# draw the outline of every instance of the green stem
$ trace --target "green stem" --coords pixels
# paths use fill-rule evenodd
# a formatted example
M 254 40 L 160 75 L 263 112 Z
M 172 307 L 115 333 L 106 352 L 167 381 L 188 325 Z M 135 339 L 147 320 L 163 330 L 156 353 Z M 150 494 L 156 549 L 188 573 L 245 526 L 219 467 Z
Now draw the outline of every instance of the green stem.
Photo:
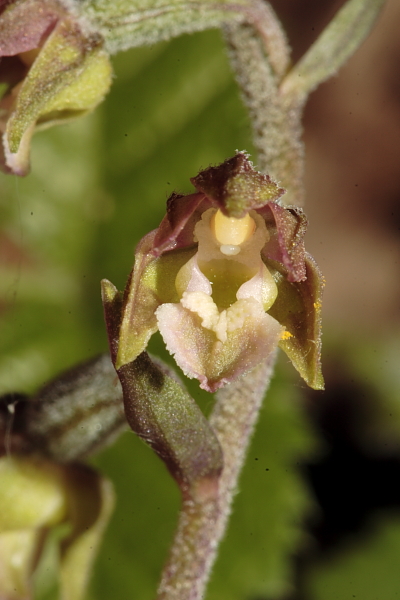
M 217 393 L 217 401 L 209 422 L 216 433 L 224 454 L 224 467 L 217 486 L 211 480 L 201 481 L 195 489 L 185 491 L 176 534 L 162 577 L 157 596 L 157 600 L 199 600 L 204 597 L 206 586 L 216 557 L 219 544 L 225 532 L 231 510 L 232 500 L 237 487 L 239 476 L 244 462 L 251 437 L 265 393 L 269 385 L 275 360 L 275 353 L 268 361 L 258 366 L 244 377 L 227 386 Z
M 266 172 L 288 191 L 283 198 L 285 204 L 302 206 L 304 202 L 303 174 L 304 170 L 304 146 L 301 138 L 302 132 L 301 121 L 302 107 L 291 103 L 282 95 L 280 89 L 281 77 L 274 67 L 273 55 L 256 27 L 249 23 L 245 24 L 230 24 L 225 26 L 225 35 L 228 46 L 232 67 L 234 71 L 252 123 L 254 143 L 258 153 L 257 164 L 258 168 Z
M 349 0 L 337 13 L 329 24 L 296 65 L 289 71 L 282 84 L 281 91 L 286 97 L 291 97 L 291 102 L 300 105 L 304 105 L 310 93 L 324 81 L 336 73 L 339 69 L 362 43 L 369 33 L 375 22 L 386 0 Z

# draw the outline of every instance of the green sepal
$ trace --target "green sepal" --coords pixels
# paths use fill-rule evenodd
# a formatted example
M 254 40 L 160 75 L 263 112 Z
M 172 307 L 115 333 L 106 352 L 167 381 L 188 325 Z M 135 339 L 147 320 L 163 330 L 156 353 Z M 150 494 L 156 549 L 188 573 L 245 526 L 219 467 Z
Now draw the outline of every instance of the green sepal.
M 324 382 L 321 370 L 321 315 L 322 295 L 324 284 L 324 280 L 313 258 L 305 253 L 306 279 L 298 282 L 289 282 L 286 277 L 286 273 L 281 264 L 271 261 L 266 261 L 278 287 L 278 295 L 276 301 L 267 312 L 286 328 L 284 336 L 279 343 L 280 348 L 285 352 L 305 382 L 314 389 L 324 389 Z
M 192 257 L 197 249 L 191 248 L 169 252 L 156 259 L 151 253 L 155 232 L 152 232 L 142 240 L 136 252 L 135 265 L 125 290 L 119 334 L 119 345 L 118 352 L 115 362 L 116 369 L 131 362 L 145 349 L 150 338 L 157 330 L 156 308 L 166 302 L 179 302 L 175 286 L 175 279 L 180 268 Z

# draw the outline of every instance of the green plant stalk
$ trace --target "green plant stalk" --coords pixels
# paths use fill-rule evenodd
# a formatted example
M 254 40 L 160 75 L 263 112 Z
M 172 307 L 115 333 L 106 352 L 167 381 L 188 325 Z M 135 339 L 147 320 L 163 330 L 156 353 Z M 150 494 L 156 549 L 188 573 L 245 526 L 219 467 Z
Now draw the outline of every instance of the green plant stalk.
M 252 24 L 245 24 L 230 24 L 225 26 L 224 30 L 232 68 L 235 74 L 244 102 L 248 109 L 253 131 L 253 141 L 258 153 L 257 165 L 260 170 L 266 172 L 283 187 L 288 191 L 281 200 L 287 205 L 303 206 L 304 202 L 303 176 L 304 172 L 304 146 L 301 138 L 302 134 L 301 120 L 302 108 L 289 105 L 279 88 L 282 73 L 277 73 L 274 67 L 273 47 L 268 53 L 264 41 Z
M 199 600 L 204 598 L 205 591 L 217 554 L 219 544 L 225 532 L 240 474 L 265 393 L 268 389 L 275 362 L 276 352 L 268 360 L 240 379 L 218 391 L 216 395 L 216 404 L 209 420 L 217 436 L 224 454 L 224 466 L 217 487 L 213 481 L 206 482 L 202 481 L 200 485 L 184 492 L 177 530 L 162 576 L 156 600 Z
M 291 98 L 292 104 L 303 106 L 311 92 L 324 81 L 334 75 L 347 60 L 357 49 L 368 35 L 387 0 L 349 0 L 338 12 L 322 33 L 293 68 L 288 73 L 281 85 L 281 92 L 284 97 Z

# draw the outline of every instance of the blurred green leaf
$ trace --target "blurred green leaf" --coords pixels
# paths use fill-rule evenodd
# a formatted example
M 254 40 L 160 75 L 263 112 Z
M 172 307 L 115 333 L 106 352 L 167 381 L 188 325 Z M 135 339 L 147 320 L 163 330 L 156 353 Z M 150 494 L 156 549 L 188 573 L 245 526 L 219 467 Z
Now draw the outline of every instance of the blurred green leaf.
M 314 600 L 334 600 L 347 598 L 351 599 L 355 598 L 365 600 L 398 600 L 400 587 L 400 576 L 398 566 L 398 558 L 400 551 L 400 522 L 399 517 L 382 514 L 370 523 L 369 532 L 364 534 L 361 538 L 350 540 L 346 546 L 342 547 L 330 561 L 326 561 L 312 569 L 307 581 L 308 593 Z
M 97 116 L 37 136 L 34 146 L 34 174 L 22 180 L 3 175 L 0 180 L 1 198 L 0 212 L 1 218 L 0 240 L 5 251 L 1 252 L 0 317 L 0 392 L 17 390 L 30 391 L 60 370 L 99 350 L 91 342 L 90 330 L 85 325 L 85 306 L 87 299 L 87 279 L 90 272 L 90 255 L 94 231 L 97 225 L 102 201 L 101 194 L 96 190 L 97 156 L 96 132 L 98 128 Z M 75 149 L 78 143 L 81 153 Z

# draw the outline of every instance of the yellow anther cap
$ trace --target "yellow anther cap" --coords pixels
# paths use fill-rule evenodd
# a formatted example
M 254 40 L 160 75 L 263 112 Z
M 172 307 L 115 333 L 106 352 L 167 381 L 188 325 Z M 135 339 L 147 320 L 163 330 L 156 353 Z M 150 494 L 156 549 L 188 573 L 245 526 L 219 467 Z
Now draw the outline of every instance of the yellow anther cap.
M 211 227 L 216 238 L 219 243 L 226 246 L 238 246 L 250 238 L 255 229 L 255 221 L 247 214 L 242 218 L 227 217 L 218 209 L 211 221 Z

